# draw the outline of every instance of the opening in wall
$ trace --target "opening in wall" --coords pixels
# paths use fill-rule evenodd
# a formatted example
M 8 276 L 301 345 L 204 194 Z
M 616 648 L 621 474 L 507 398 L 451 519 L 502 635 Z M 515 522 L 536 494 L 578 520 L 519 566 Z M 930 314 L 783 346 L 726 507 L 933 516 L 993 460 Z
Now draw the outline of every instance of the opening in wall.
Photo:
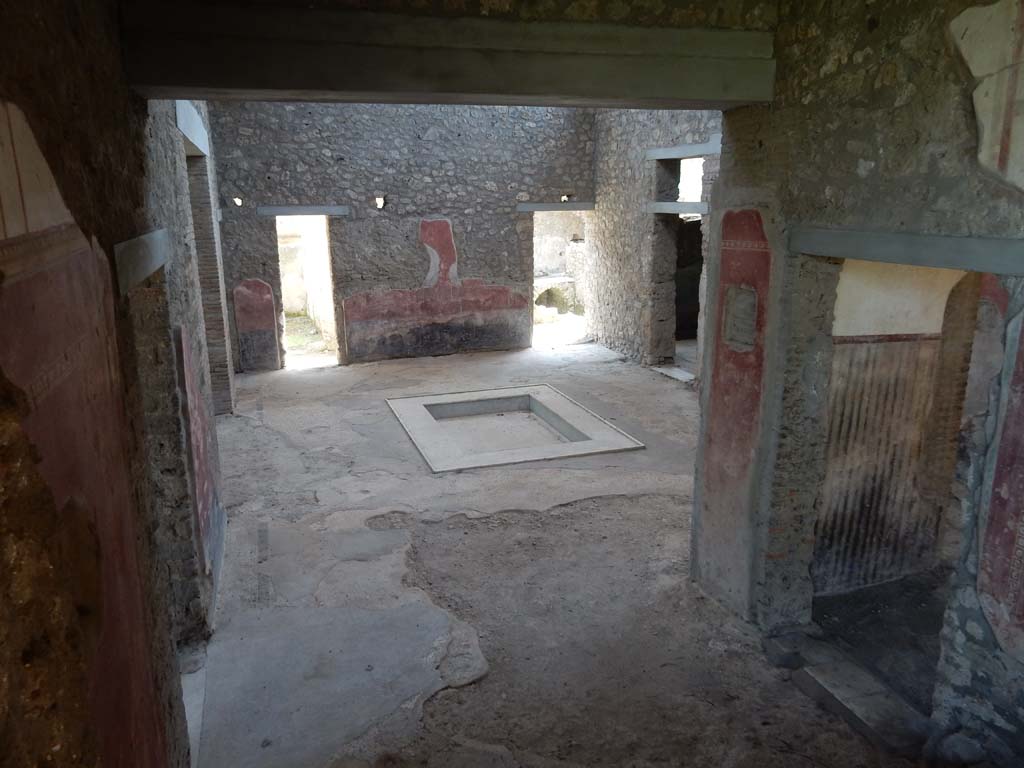
M 656 185 L 655 198 L 656 202 L 678 202 L 680 198 L 682 162 L 677 158 L 661 159 L 656 161 L 655 181 Z
M 677 202 L 702 202 L 704 190 L 704 170 L 705 158 L 701 157 L 685 158 L 680 161 L 680 171 Z M 683 218 L 699 220 L 700 214 L 681 214 Z
M 534 232 L 533 319 L 534 323 L 533 346 L 539 348 L 554 348 L 582 341 L 586 334 L 584 291 L 584 273 L 586 262 L 585 212 L 575 211 L 534 211 Z
M 305 369 L 338 365 L 338 343 L 335 316 L 333 275 L 330 260 L 327 217 L 320 215 L 276 216 L 285 336 L 285 368 L 290 369 Z
M 689 360 L 695 352 L 696 342 L 698 334 L 698 319 L 700 312 L 700 280 L 704 262 L 702 249 L 703 239 L 700 219 L 686 219 L 681 217 L 676 236 L 675 311 L 676 363 L 680 364 L 681 357 Z
M 832 338 L 833 350 L 827 419 L 827 467 L 818 508 L 811 573 L 815 595 L 812 614 L 831 639 L 922 714 L 930 714 L 950 566 L 960 547 L 959 504 L 954 497 L 957 459 L 978 308 L 980 275 L 973 273 L 847 259 L 843 264 L 837 291 Z

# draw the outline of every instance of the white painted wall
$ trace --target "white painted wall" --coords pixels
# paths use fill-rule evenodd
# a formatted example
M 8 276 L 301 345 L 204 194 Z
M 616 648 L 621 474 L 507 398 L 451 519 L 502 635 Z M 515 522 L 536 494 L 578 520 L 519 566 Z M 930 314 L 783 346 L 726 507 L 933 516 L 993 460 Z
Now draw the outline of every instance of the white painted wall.
M 278 217 L 277 221 L 279 262 L 281 279 L 282 299 L 282 309 L 287 314 L 304 314 L 306 310 L 306 291 L 302 271 L 301 257 L 302 241 L 301 231 L 296 231 L 296 226 L 288 220 L 299 217 Z
M 935 334 L 941 332 L 946 303 L 951 289 L 966 274 L 961 271 L 881 263 L 847 259 L 843 265 L 838 285 L 833 330 L 833 336 L 885 335 L 900 334 Z

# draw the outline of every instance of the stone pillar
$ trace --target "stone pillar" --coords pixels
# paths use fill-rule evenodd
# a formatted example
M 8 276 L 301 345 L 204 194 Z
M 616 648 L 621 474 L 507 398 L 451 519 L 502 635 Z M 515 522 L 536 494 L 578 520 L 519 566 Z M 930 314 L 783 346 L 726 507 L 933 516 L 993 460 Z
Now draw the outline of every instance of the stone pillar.
M 789 254 L 768 207 L 725 209 L 713 212 L 708 267 L 701 433 L 695 490 L 692 571 L 699 585 L 739 614 L 766 629 L 809 621 L 813 589 L 810 580 L 817 495 L 824 474 L 827 431 L 827 394 L 831 363 L 831 327 L 840 262 Z
M 235 401 L 233 354 L 228 333 L 227 304 L 219 226 L 211 162 L 206 156 L 187 157 L 189 188 L 208 350 L 214 410 L 217 415 L 232 412 Z
M 769 294 L 773 253 L 765 235 L 761 212 L 754 210 L 735 210 L 714 219 L 720 223 L 710 252 L 717 255 L 713 278 L 714 296 L 706 316 L 714 318 L 709 338 L 708 381 L 702 392 L 702 420 L 696 482 L 692 544 L 693 577 L 708 591 L 745 617 L 751 616 L 751 584 L 754 565 L 755 528 L 753 515 L 757 453 L 760 431 Z
M 811 577 L 819 499 L 827 464 L 828 422 L 828 396 L 832 365 L 832 326 L 841 261 L 788 254 L 780 272 L 784 276 L 774 299 L 779 304 L 780 326 L 765 406 L 769 411 L 759 455 L 762 471 L 756 516 L 757 539 L 753 575 L 753 619 L 765 630 L 806 623 L 811 619 L 813 588 Z
M 156 538 L 159 555 L 167 564 L 171 593 L 171 622 L 175 643 L 186 644 L 201 641 L 209 632 L 208 614 L 213 598 L 211 582 L 206 578 L 198 558 L 199 533 L 195 527 L 194 502 L 191 491 L 186 440 L 181 417 L 182 402 L 176 375 L 166 273 L 162 268 L 127 294 L 125 299 L 132 324 L 138 377 L 144 415 L 143 427 L 150 490 L 156 517 L 159 521 Z

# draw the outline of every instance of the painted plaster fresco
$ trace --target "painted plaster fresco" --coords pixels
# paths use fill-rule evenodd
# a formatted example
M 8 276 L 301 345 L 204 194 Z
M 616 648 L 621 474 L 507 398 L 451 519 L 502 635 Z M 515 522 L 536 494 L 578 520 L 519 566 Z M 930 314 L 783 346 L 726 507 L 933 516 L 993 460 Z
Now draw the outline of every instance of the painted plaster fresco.
M 348 360 L 352 362 L 385 358 L 514 347 L 521 337 L 524 318 L 528 321 L 529 298 L 506 286 L 492 285 L 480 279 L 459 279 L 458 274 L 458 256 L 450 220 L 443 218 L 426 218 L 420 221 L 419 236 L 429 258 L 426 277 L 422 288 L 366 292 L 346 298 L 343 305 L 348 348 Z
M 210 574 L 213 567 L 221 561 L 220 552 L 223 538 L 224 514 L 217 492 L 215 455 L 212 446 L 213 427 L 199 383 L 198 373 L 192 356 L 191 345 L 186 328 L 175 329 L 175 350 L 178 357 L 179 371 L 179 389 L 188 432 L 196 522 L 202 567 L 205 573 Z
M 1024 189 L 1024 0 L 1002 0 L 994 4 L 968 9 L 951 23 L 952 35 L 973 76 L 979 81 L 974 93 L 974 105 L 979 127 L 979 161 L 981 165 L 1019 188 Z
M 893 335 L 836 337 L 829 390 L 827 468 L 822 494 L 822 509 L 816 525 L 814 559 L 811 570 L 815 594 L 842 592 L 887 581 L 934 566 L 941 507 L 922 497 L 927 467 L 921 465 L 926 424 L 930 416 L 940 343 L 936 336 Z
M 239 340 L 239 350 L 240 364 L 243 371 L 278 370 L 281 366 L 277 335 L 277 316 L 272 288 L 266 281 L 256 279 L 246 279 L 233 289 L 234 313 Z
M 86 239 L 63 204 L 51 174 L 20 110 L 0 103 L 0 219 L 0 329 L 19 328 L 19 333 L 5 333 L 0 348 L 0 370 L 27 398 L 28 412 L 21 424 L 37 452 L 38 466 L 66 528 L 91 531 L 96 543 L 95 562 L 87 567 L 68 561 L 62 567 L 98 571 L 95 604 L 81 606 L 95 626 L 87 670 L 91 721 L 97 737 L 103 766 L 162 766 L 166 760 L 164 713 L 157 696 L 142 579 L 136 543 L 140 536 L 129 469 L 129 432 L 115 338 L 113 284 L 106 255 Z M 77 541 L 80 550 L 88 549 L 84 540 Z
M 717 307 L 714 359 L 710 385 L 710 406 L 704 462 L 705 505 L 716 517 L 730 519 L 735 524 L 718 524 L 704 528 L 702 550 L 719 554 L 701 565 L 704 575 L 742 594 L 747 589 L 744 576 L 732 564 L 749 560 L 743 548 L 751 543 L 737 533 L 750 529 L 745 519 L 748 513 L 750 475 L 758 437 L 764 368 L 765 329 L 771 262 L 771 250 L 764 231 L 761 215 L 757 210 L 726 211 L 722 223 L 721 258 Z M 726 552 L 734 553 L 732 557 L 721 557 Z
M 978 588 L 982 608 L 1003 650 L 1024 662 L 1024 470 L 1024 335 L 1021 331 L 1024 318 L 1019 317 L 1008 326 L 1007 345 L 1012 351 L 1007 356 L 1009 362 L 1004 372 L 1002 400 L 997 433 L 995 438 L 994 469 L 987 489 L 988 503 L 987 515 L 983 517 Z M 997 294 L 991 297 L 983 287 L 983 297 L 998 305 L 1005 300 Z

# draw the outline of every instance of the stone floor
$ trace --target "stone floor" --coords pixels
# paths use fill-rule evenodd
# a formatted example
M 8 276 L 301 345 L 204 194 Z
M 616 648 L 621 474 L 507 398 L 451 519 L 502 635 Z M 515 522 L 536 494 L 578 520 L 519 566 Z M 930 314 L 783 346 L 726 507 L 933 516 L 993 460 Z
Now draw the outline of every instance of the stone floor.
M 663 375 L 694 387 L 697 372 L 699 368 L 697 358 L 698 349 L 696 340 L 677 340 L 675 344 L 674 362 L 670 365 L 657 366 L 651 369 Z
M 336 342 L 326 340 L 309 317 L 305 315 L 290 315 L 285 318 L 285 367 L 289 370 L 303 370 L 338 365 L 338 348 Z
M 675 360 L 676 364 L 691 373 L 696 373 L 697 365 L 697 360 L 698 344 L 696 339 L 689 339 L 687 340 L 677 340 L 676 345 Z
M 532 344 L 534 348 L 550 351 L 569 345 L 579 343 L 587 338 L 587 322 L 584 316 L 569 312 L 559 315 L 556 310 L 545 307 L 534 307 L 535 323 L 533 327 L 533 335 Z
M 696 394 L 595 344 L 240 376 L 236 414 L 218 420 L 229 519 L 227 551 L 215 633 L 207 648 L 199 765 L 208 768 L 340 768 L 344 766 L 792 766 L 896 766 L 904 763 L 879 754 L 843 723 L 819 709 L 763 658 L 756 635 L 689 584 L 689 521 L 698 419 Z M 644 450 L 433 475 L 386 406 L 386 397 L 548 382 L 647 444 Z
M 892 582 L 839 595 L 815 598 L 813 618 L 825 632 L 825 637 L 923 714 L 930 715 L 940 653 L 940 635 L 949 594 L 949 572 L 941 569 L 933 572 L 911 576 Z

